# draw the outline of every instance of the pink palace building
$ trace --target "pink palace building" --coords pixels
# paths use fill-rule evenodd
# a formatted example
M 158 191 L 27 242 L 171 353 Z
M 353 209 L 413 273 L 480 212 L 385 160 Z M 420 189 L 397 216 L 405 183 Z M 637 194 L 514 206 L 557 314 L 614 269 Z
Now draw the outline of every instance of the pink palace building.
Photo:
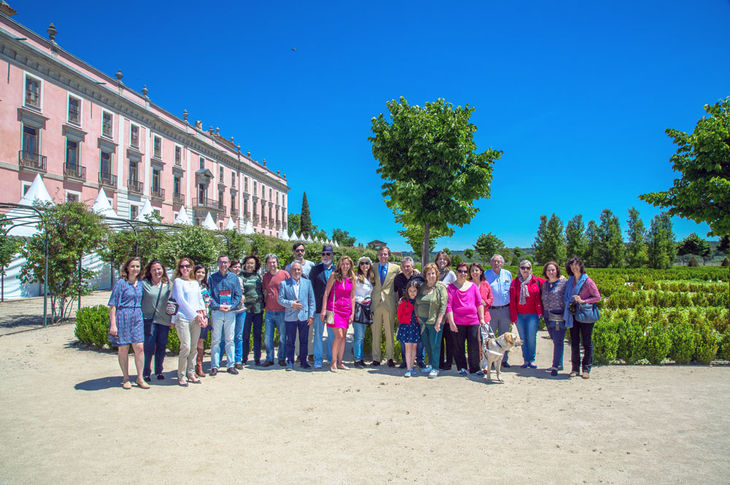
M 180 119 L 151 102 L 146 87 L 138 93 L 124 85 L 121 69 L 112 78 L 63 50 L 55 41 L 56 29 L 50 24 L 46 39 L 11 19 L 15 12 L 4 0 L 0 0 L 0 201 L 17 203 L 39 173 L 54 202 L 81 201 L 91 206 L 102 188 L 119 218 L 135 219 L 147 200 L 165 223 L 172 223 L 183 207 L 193 224 L 201 223 L 209 212 L 218 228 L 231 227 L 230 220 L 240 231 L 252 231 L 278 237 L 287 231 L 287 175 L 266 167 L 266 160 L 260 163 L 240 151 L 240 145 L 219 135 L 219 129 L 204 130 L 200 121 L 189 124 L 187 110 Z

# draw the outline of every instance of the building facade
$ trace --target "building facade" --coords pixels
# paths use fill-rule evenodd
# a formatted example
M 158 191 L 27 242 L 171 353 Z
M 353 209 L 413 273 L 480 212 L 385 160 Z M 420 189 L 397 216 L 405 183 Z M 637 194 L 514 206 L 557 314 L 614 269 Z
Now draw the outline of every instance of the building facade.
M 135 219 L 147 199 L 164 223 L 172 223 L 183 206 L 194 224 L 201 223 L 209 212 L 219 228 L 225 227 L 231 219 L 240 230 L 252 227 L 255 232 L 278 237 L 287 230 L 288 185 L 285 174 L 267 168 L 265 159 L 261 164 L 242 152 L 239 145 L 220 136 L 218 129 L 204 130 L 201 122 L 189 123 L 187 110 L 180 119 L 151 102 L 146 87 L 138 93 L 124 85 L 122 72 L 108 76 L 60 48 L 55 41 L 56 29 L 51 23 L 46 39 L 11 19 L 12 10 L 3 0 L 0 13 L 0 200 L 14 203 L 20 200 L 36 175 L 40 173 L 54 202 L 79 201 L 91 206 L 102 187 L 120 218 Z

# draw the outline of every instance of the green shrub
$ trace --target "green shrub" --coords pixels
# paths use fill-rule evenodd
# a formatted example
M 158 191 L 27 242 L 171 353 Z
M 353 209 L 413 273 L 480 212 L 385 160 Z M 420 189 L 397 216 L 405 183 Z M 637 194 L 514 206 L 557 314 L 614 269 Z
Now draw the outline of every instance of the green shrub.
M 722 268 L 723 267 L 727 267 L 730 266 L 730 259 L 726 256 L 721 263 Z
M 718 351 L 717 358 L 721 360 L 730 360 L 730 330 L 726 330 L 722 336 L 719 343 L 719 347 Z
M 180 347 L 180 341 L 176 330 L 174 326 L 171 326 L 170 331 L 168 337 L 167 349 L 173 354 L 178 354 Z M 197 345 L 197 342 L 194 344 Z
M 719 334 L 709 325 L 704 322 L 696 331 L 695 336 L 694 359 L 700 363 L 708 364 L 714 360 L 718 351 L 718 344 L 720 340 Z
M 672 340 L 669 332 L 664 325 L 656 324 L 649 328 L 646 334 L 646 359 L 653 364 L 660 364 L 663 360 L 667 358 L 672 347 Z
M 639 324 L 635 322 L 624 321 L 618 323 L 617 333 L 619 337 L 619 346 L 617 352 L 617 358 L 623 360 L 629 364 L 633 364 L 645 357 L 646 343 L 646 339 L 644 333 L 644 328 Z
M 83 307 L 77 313 L 76 318 L 75 335 L 83 344 L 92 345 L 101 348 L 105 345 L 112 347 L 108 339 L 109 323 L 109 306 L 101 305 L 91 307 Z
M 686 322 L 680 322 L 670 327 L 670 335 L 672 343 L 668 357 L 676 363 L 681 364 L 689 363 L 692 359 L 695 347 L 695 333 L 690 325 Z
M 608 322 L 598 321 L 594 328 L 593 336 L 594 362 L 600 365 L 606 365 L 617 358 L 617 352 L 619 345 L 620 338 L 617 332 L 618 323 L 614 322 Z

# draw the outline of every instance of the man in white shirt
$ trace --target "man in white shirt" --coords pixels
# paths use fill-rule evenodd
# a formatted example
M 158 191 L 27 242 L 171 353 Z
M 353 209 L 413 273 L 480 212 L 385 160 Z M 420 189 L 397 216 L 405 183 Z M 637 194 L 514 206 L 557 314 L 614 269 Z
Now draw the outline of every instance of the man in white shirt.
M 490 261 L 492 270 L 485 272 L 485 277 L 491 288 L 493 296 L 493 302 L 489 310 L 491 318 L 489 324 L 493 333 L 500 335 L 510 331 L 511 325 L 510 311 L 509 307 L 510 301 L 510 288 L 512 280 L 512 274 L 507 270 L 502 268 L 504 264 L 504 258 L 498 254 L 494 254 Z M 511 367 L 508 361 L 508 352 L 505 351 L 501 366 L 507 368 Z

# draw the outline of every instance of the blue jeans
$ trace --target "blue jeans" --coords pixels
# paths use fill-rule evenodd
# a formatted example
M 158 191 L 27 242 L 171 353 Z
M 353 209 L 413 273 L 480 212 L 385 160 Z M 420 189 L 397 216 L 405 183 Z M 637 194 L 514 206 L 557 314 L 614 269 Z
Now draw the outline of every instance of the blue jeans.
M 323 339 L 324 337 L 324 329 L 325 325 L 321 318 L 321 313 L 315 313 L 313 327 L 314 325 L 314 338 L 313 347 L 314 361 L 315 365 L 322 365 L 325 355 L 323 355 L 325 350 Z M 328 336 L 328 341 L 326 359 L 331 362 L 332 348 L 332 341 Z
M 297 330 L 299 333 L 299 352 L 300 364 L 306 364 L 307 360 L 308 332 L 308 327 L 306 319 L 305 321 L 298 321 L 286 322 L 286 348 L 287 364 L 294 364 Z
M 151 362 L 154 354 L 155 359 L 155 374 L 162 374 L 163 370 L 163 364 L 170 327 L 161 324 L 153 323 L 153 319 L 144 319 L 144 341 L 143 345 L 144 355 L 144 361 L 143 376 L 148 377 L 151 375 Z
M 426 325 L 425 330 L 422 334 L 422 340 L 426 343 L 428 350 L 430 364 L 434 370 L 438 370 L 440 362 L 440 354 L 442 334 L 444 330 L 442 326 L 438 332 L 435 331 L 435 325 Z
M 274 362 L 274 329 L 278 327 L 279 333 L 279 337 L 278 356 L 279 360 L 285 360 L 286 334 L 286 325 L 284 319 L 284 311 L 266 311 L 265 320 L 265 336 L 264 336 L 266 351 L 266 360 L 270 362 Z
M 211 350 L 211 369 L 218 369 L 220 364 L 221 350 L 221 342 L 223 341 L 225 345 L 225 352 L 227 360 L 227 367 L 230 368 L 234 366 L 234 358 L 235 350 L 234 341 L 235 319 L 235 313 L 231 312 L 222 312 L 214 309 L 211 320 L 213 327 Z
M 564 346 L 564 342 L 566 330 L 565 323 L 563 322 L 553 322 L 549 321 L 546 326 L 554 345 L 552 367 L 557 369 L 563 365 Z
M 353 351 L 354 361 L 359 361 L 363 360 L 363 352 L 365 332 L 367 328 L 366 324 L 355 322 L 353 322 L 354 335 L 353 342 Z
M 243 334 L 244 324 L 246 317 L 246 312 L 235 313 L 234 341 L 235 355 L 235 363 L 239 364 L 243 362 Z
M 523 358 L 525 363 L 532 363 L 535 361 L 536 347 L 536 340 L 539 321 L 539 316 L 533 313 L 531 314 L 518 314 L 517 326 L 520 337 L 523 341 L 522 350 Z
M 245 319 L 243 331 L 242 346 L 242 352 L 243 364 L 247 361 L 250 348 L 250 337 L 253 326 L 253 342 L 254 362 L 259 365 L 261 357 L 261 342 L 263 323 L 263 313 L 249 313 L 251 312 L 245 314 Z

